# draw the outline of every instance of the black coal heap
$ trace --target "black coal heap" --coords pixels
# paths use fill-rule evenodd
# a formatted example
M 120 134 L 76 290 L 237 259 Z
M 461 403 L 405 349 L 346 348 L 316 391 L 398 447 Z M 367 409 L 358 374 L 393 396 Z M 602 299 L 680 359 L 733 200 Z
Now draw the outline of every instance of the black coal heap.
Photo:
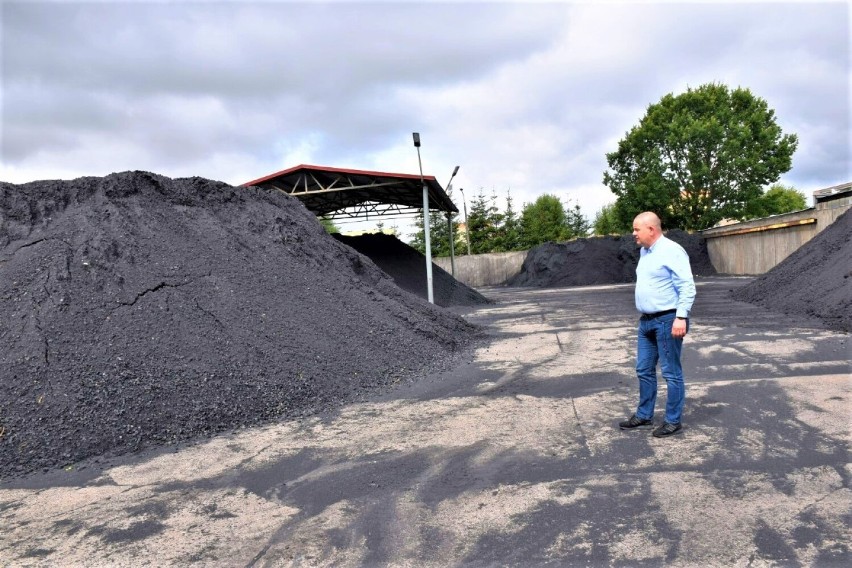
M 331 238 L 300 202 L 280 192 L 233 186 L 201 178 L 172 179 L 145 172 L 124 172 L 101 177 L 0 185 L 0 425 L 0 477 L 63 465 L 100 454 L 116 454 L 193 438 L 276 418 L 313 413 L 391 386 L 448 361 L 474 334 L 476 329 L 461 318 L 403 291 L 368 258 Z
M 831 329 L 848 332 L 852 331 L 852 210 L 848 210 L 813 238 L 769 271 L 745 286 L 737 289 L 732 294 L 733 298 L 758 305 L 793 316 L 802 315 L 819 318 Z M 791 326 L 795 324 L 795 320 L 791 320 Z
M 559 287 L 628 283 L 636 281 L 635 271 L 639 256 L 639 248 L 631 234 L 619 236 L 607 236 L 583 238 L 563 243 L 548 242 L 531 249 L 528 253 L 520 273 L 508 281 L 507 286 Z M 689 255 L 693 276 L 711 276 L 717 274 L 711 262 L 704 237 L 677 229 L 665 232 L 666 236 L 681 245 Z
M 335 233 L 336 238 L 371 259 L 375 264 L 392 277 L 399 287 L 424 298 L 428 298 L 427 277 L 425 256 L 412 247 L 402 242 L 394 236 L 383 234 L 368 234 L 357 236 L 343 236 Z M 432 267 L 433 287 L 433 301 L 440 306 L 473 306 L 491 303 L 487 298 L 477 291 L 458 281 L 450 274 L 433 263 Z

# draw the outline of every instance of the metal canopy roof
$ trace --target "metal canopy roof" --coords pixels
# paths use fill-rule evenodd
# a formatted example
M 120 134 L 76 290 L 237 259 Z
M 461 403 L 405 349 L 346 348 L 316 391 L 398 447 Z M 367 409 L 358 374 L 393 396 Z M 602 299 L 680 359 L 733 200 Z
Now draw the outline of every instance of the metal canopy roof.
M 301 200 L 306 207 L 316 215 L 334 219 L 343 217 L 362 218 L 376 216 L 417 213 L 423 209 L 423 184 L 427 185 L 430 210 L 458 212 L 457 208 L 433 176 L 423 176 L 422 184 L 419 175 L 367 171 L 308 165 L 302 164 L 246 183 L 242 186 L 256 186 L 281 190 Z

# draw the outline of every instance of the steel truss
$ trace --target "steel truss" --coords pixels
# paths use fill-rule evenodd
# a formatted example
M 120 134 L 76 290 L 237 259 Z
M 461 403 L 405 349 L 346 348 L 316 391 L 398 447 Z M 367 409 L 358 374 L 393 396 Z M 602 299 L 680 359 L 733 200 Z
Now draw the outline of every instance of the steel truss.
M 315 215 L 331 219 L 340 218 L 363 218 L 418 214 L 423 210 L 422 193 L 425 185 L 429 194 L 429 209 L 454 213 L 458 210 L 434 178 L 426 175 L 422 180 L 418 176 L 307 166 L 299 166 L 247 184 L 275 188 L 299 199 Z

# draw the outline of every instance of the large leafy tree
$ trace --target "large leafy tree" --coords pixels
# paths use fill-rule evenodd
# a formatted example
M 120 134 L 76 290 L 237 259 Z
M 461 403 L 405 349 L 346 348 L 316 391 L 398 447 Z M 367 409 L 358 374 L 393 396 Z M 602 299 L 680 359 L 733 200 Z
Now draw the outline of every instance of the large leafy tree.
M 583 237 L 588 234 L 590 227 L 588 222 L 582 214 L 579 205 L 566 208 L 558 197 L 550 194 L 545 194 L 538 197 L 536 201 L 523 207 L 521 218 L 522 239 L 524 246 L 530 248 L 548 241 L 563 241 L 578 237 Z
M 751 219 L 795 211 L 803 210 L 807 207 L 805 195 L 801 192 L 792 187 L 785 186 L 782 184 L 774 184 L 764 193 L 757 199 L 752 201 L 747 208 L 743 219 Z
M 559 198 L 549 194 L 540 195 L 532 204 L 526 204 L 522 210 L 521 219 L 522 234 L 525 246 L 530 248 L 548 241 L 558 241 L 565 240 L 566 234 L 566 217 L 564 208 Z
M 595 234 L 600 236 L 618 234 L 629 232 L 626 227 L 622 225 L 619 216 L 616 203 L 612 203 L 602 207 L 596 214 L 592 224 Z
M 633 127 L 619 143 L 617 151 L 607 154 L 608 170 L 602 179 L 617 197 L 619 219 L 628 226 L 635 215 L 645 210 L 655 211 L 661 218 L 664 227 L 694 230 L 710 227 L 722 218 L 742 218 L 749 203 L 761 196 L 763 187 L 778 180 L 780 176 L 791 168 L 791 159 L 799 141 L 794 134 L 783 134 L 766 102 L 746 89 L 739 88 L 732 90 L 722 84 L 707 84 L 678 95 L 668 94 L 649 108 L 637 127 Z

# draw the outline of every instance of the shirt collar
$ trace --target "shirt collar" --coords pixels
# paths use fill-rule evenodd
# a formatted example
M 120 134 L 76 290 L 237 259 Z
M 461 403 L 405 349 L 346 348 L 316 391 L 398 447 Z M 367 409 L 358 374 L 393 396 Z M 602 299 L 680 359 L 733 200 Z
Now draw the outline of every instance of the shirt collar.
M 643 247 L 648 253 L 653 252 L 657 245 L 664 237 L 664 235 L 660 235 L 660 237 L 649 247 Z

